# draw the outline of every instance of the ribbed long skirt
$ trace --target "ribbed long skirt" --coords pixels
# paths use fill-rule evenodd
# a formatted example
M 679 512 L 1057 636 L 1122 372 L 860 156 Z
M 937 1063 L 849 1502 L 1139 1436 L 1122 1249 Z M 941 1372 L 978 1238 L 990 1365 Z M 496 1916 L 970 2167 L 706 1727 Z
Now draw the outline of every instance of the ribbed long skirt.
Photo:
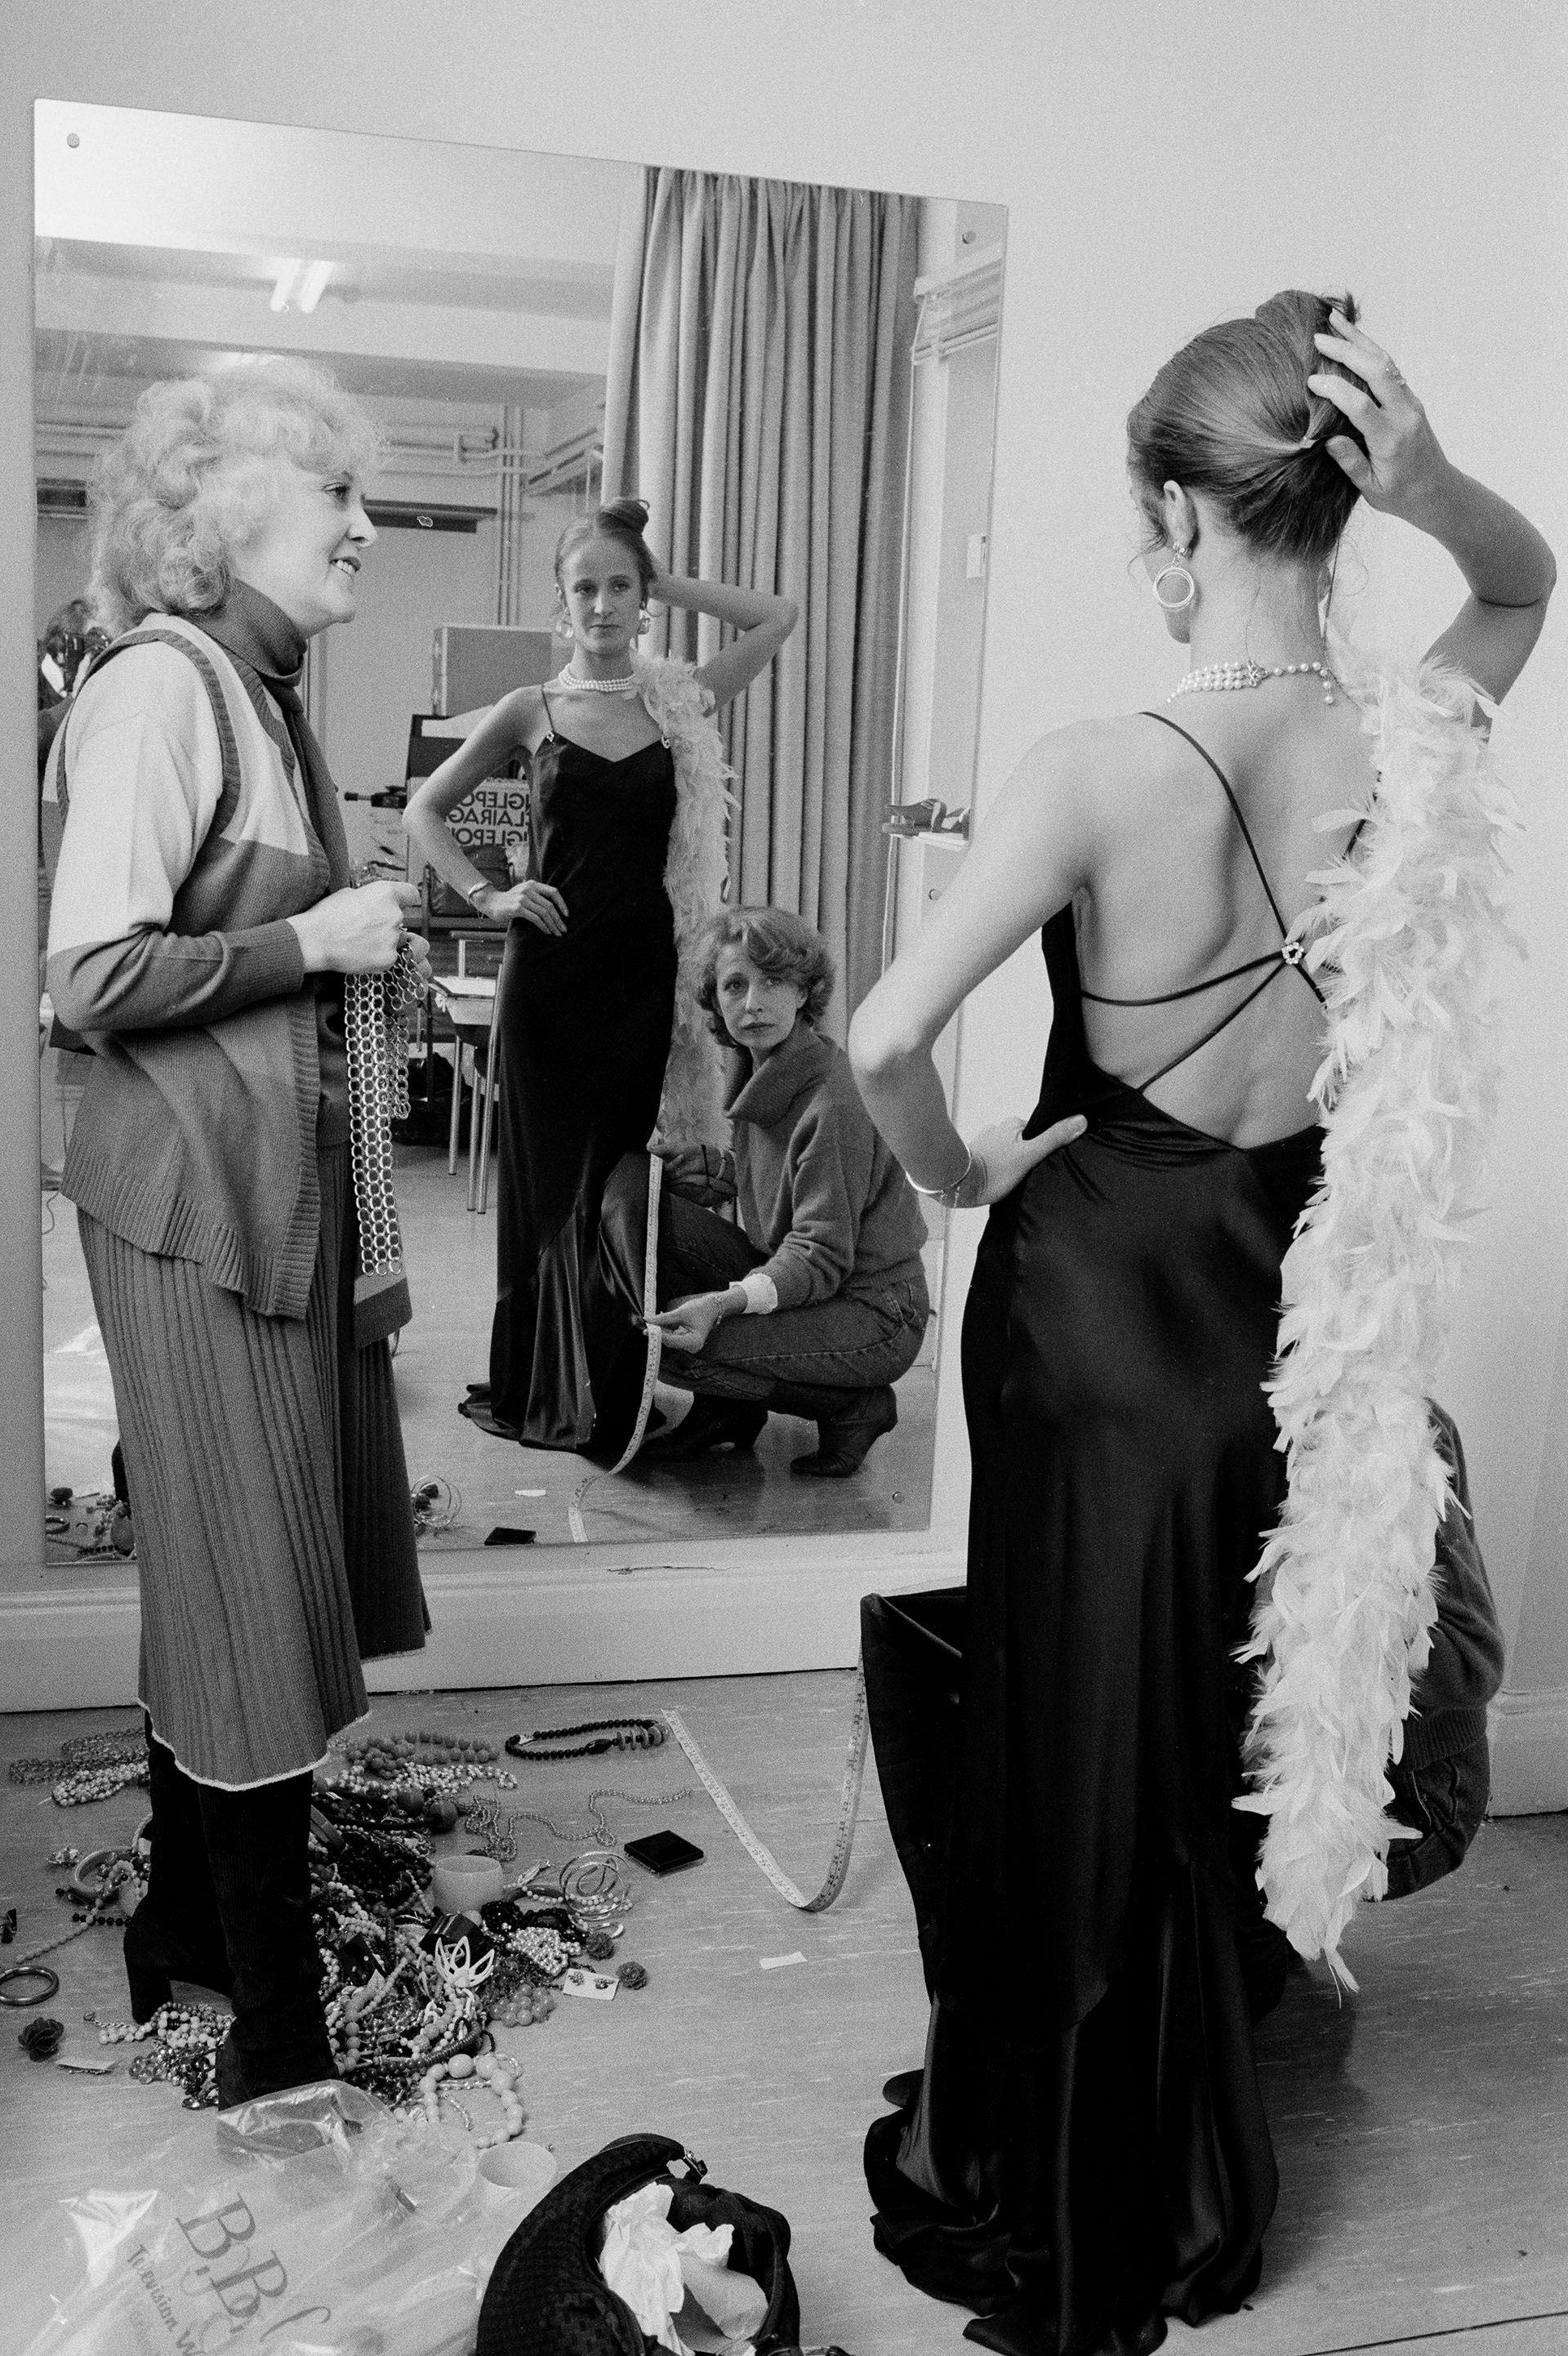
M 353 1294 L 357 1237 L 347 1144 L 321 1153 L 321 1236 L 305 1317 L 261 1316 L 208 1280 L 197 1263 L 144 1253 L 79 1212 L 82 1247 L 116 1393 L 140 1577 L 142 1625 L 139 1695 L 158 1737 L 190 1777 L 235 1790 L 300 1773 L 324 1758 L 330 1737 L 368 1710 L 361 1658 L 421 1648 L 427 1625 L 388 1345 L 353 1346 Z

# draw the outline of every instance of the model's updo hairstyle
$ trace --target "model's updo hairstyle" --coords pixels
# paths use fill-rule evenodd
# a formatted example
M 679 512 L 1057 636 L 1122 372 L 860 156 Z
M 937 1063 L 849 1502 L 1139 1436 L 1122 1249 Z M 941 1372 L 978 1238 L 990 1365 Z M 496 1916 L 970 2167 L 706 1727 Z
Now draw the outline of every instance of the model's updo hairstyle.
M 1151 530 L 1150 547 L 1164 543 L 1157 502 L 1166 481 L 1214 499 L 1231 527 L 1254 548 L 1284 559 L 1322 562 L 1333 553 L 1360 493 L 1325 447 L 1330 435 L 1346 435 L 1364 448 L 1363 439 L 1334 402 L 1307 390 L 1308 373 L 1338 373 L 1360 387 L 1362 380 L 1317 350 L 1314 334 L 1328 332 L 1331 308 L 1354 324 L 1358 315 L 1354 299 L 1289 290 L 1273 295 L 1251 317 L 1227 321 L 1203 331 L 1167 361 L 1127 419 L 1129 468 Z
M 657 576 L 657 564 L 644 537 L 649 516 L 648 505 L 640 498 L 629 498 L 615 500 L 572 520 L 562 532 L 557 545 L 554 569 L 557 584 L 564 593 L 563 570 L 574 549 L 597 537 L 612 538 L 625 547 L 635 562 L 645 599 Z

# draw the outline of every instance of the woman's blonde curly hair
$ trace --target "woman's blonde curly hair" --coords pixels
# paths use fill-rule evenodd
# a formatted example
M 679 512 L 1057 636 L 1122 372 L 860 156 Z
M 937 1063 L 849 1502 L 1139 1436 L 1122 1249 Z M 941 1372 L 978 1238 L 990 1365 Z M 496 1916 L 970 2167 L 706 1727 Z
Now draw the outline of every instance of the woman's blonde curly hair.
M 97 619 L 113 636 L 136 624 L 148 611 L 200 612 L 221 603 L 231 584 L 231 554 L 255 534 L 273 505 L 280 461 L 325 475 L 341 470 L 361 482 L 379 466 L 385 446 L 381 431 L 368 413 L 325 372 L 301 361 L 277 359 L 218 375 L 156 383 L 139 397 L 131 426 L 96 468 L 89 495 L 93 521 L 90 598 Z

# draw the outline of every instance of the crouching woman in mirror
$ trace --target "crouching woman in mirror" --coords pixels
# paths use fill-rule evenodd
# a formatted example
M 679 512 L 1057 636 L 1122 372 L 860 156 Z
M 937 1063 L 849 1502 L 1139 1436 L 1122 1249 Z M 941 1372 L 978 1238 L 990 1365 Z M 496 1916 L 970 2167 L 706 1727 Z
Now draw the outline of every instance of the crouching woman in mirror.
M 657 1293 L 665 1378 L 696 1395 L 687 1417 L 644 1446 L 639 1462 L 687 1461 L 724 1444 L 750 1449 L 774 1409 L 816 1422 L 819 1444 L 791 1468 L 805 1477 L 841 1478 L 857 1472 L 872 1443 L 898 1422 L 893 1384 L 917 1357 L 931 1308 L 920 1254 L 927 1230 L 913 1190 L 863 1109 L 844 1054 L 817 1029 L 833 990 L 833 963 L 820 937 L 798 916 L 778 910 L 740 907 L 713 919 L 706 936 L 697 996 L 733 1067 L 727 1108 L 734 1144 L 667 1151 L 659 1221 Z M 606 1188 L 600 1226 L 599 1274 L 605 1290 L 635 1316 L 643 1306 L 648 1162 L 641 1153 L 624 1158 Z
M 414 894 L 385 881 L 353 890 L 333 784 L 297 693 L 307 639 L 355 613 L 357 573 L 373 535 L 359 486 L 379 448 L 372 422 L 325 375 L 285 363 L 263 371 L 151 387 L 95 486 L 94 605 L 115 638 L 81 685 L 52 754 L 50 787 L 66 814 L 52 907 L 48 982 L 57 1015 L 93 1053 L 61 1183 L 73 1201 L 120 1418 L 141 1582 L 140 1697 L 147 1717 L 153 1822 L 151 1883 L 124 1938 L 133 2013 L 149 2019 L 181 1978 L 232 1995 L 235 2019 L 217 2058 L 223 2102 L 337 2075 L 323 2015 L 307 1857 L 312 1773 L 334 1734 L 368 1710 L 360 1658 L 421 1648 L 426 1625 L 387 1337 L 407 1311 L 399 1270 L 379 1283 L 359 1248 L 368 1209 L 386 1219 L 389 1197 L 356 1204 L 358 1171 L 387 1165 L 350 1099 L 350 1067 L 421 960 L 403 923 Z M 351 985 L 355 1018 L 346 1035 L 344 976 L 391 976 L 396 982 Z

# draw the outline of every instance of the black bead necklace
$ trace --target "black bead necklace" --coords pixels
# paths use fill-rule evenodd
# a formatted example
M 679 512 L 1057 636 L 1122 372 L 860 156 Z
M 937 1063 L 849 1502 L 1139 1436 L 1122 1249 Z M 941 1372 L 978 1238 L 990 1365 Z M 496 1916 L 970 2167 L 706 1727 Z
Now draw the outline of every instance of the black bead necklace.
M 667 1730 L 661 1719 L 627 1717 L 539 1730 L 508 1737 L 504 1749 L 512 1758 L 540 1761 L 558 1760 L 592 1755 L 613 1750 L 631 1750 L 659 1747 L 666 1740 Z M 577 1735 L 591 1738 L 568 1748 L 537 1749 L 540 1743 L 562 1744 Z

